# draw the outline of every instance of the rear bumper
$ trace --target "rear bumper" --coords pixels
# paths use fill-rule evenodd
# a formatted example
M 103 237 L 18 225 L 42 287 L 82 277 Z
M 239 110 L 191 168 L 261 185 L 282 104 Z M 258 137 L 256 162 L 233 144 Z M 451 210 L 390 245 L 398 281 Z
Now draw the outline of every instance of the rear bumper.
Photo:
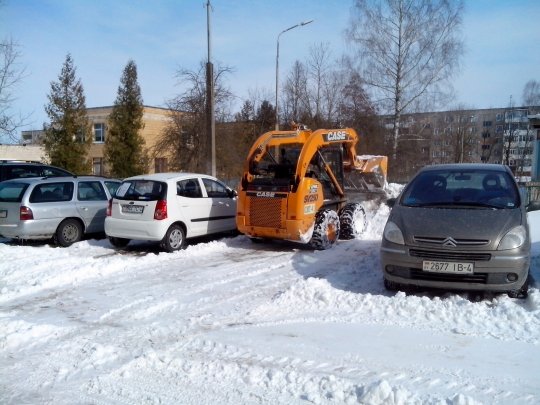
M 136 240 L 144 240 L 159 241 L 163 239 L 170 224 L 166 221 L 160 221 L 156 220 L 150 221 L 138 221 L 107 217 L 105 220 L 105 232 L 107 236 Z
M 252 237 L 287 240 L 303 243 L 307 243 L 310 241 L 313 231 L 313 226 L 303 233 L 302 230 L 305 226 L 303 220 L 285 220 L 285 228 L 263 227 L 246 225 L 246 216 L 237 216 L 237 228 L 242 233 Z
M 37 220 L 33 220 L 19 221 L 20 222 L 5 224 L 0 224 L 0 235 L 7 238 L 30 239 L 48 239 L 52 237 L 62 219 L 47 219 Z
M 414 257 L 409 254 L 409 247 L 396 245 L 383 242 L 381 249 L 381 264 L 384 278 L 392 282 L 404 285 L 451 290 L 485 291 L 502 292 L 517 290 L 525 283 L 529 272 L 530 262 L 530 252 L 525 249 L 518 249 L 506 251 L 498 251 L 480 252 L 490 254 L 490 260 L 474 261 L 474 272 L 470 274 L 455 274 L 428 272 L 423 270 L 422 257 Z

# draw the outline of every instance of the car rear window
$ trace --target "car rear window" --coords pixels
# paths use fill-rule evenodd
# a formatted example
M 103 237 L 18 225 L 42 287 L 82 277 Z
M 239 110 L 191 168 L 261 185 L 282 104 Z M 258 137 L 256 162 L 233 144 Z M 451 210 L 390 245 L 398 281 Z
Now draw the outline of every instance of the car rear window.
M 41 176 L 41 167 L 34 165 L 26 165 L 20 164 L 22 165 L 6 165 L 4 172 L 4 180 L 20 178 L 24 178 L 39 177 Z
M 10 183 L 0 183 L 0 202 L 21 202 L 24 193 L 28 187 L 28 184 L 22 183 L 8 182 Z
M 124 181 L 116 191 L 115 198 L 122 200 L 138 200 L 153 201 L 166 199 L 167 189 L 167 184 L 163 182 L 150 180 L 131 180 L 127 181 Z

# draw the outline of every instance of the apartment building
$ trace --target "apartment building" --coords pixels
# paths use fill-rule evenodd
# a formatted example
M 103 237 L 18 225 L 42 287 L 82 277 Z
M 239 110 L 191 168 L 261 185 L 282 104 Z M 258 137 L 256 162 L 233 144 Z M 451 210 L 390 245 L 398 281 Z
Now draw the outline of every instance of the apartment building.
M 534 157 L 538 147 L 538 135 L 531 122 L 531 118 L 540 112 L 540 107 L 522 108 L 460 109 L 439 112 L 417 113 L 404 115 L 400 129 L 398 165 L 395 181 L 406 181 L 419 169 L 428 164 L 434 164 L 460 162 L 481 163 L 504 163 L 511 167 L 519 181 L 524 182 L 530 181 L 533 165 L 538 164 Z M 391 125 L 391 117 L 383 117 L 385 127 L 389 129 Z

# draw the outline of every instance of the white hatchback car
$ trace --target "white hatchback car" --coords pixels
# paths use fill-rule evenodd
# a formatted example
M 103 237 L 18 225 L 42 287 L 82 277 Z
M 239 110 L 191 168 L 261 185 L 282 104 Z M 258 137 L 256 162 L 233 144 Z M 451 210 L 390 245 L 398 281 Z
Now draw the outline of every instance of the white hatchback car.
M 207 175 L 190 173 L 158 173 L 138 176 L 125 179 L 109 204 L 108 215 L 105 221 L 105 231 L 112 245 L 116 247 L 124 247 L 132 240 L 140 240 L 159 241 L 163 250 L 170 252 L 184 248 L 187 239 L 210 234 L 236 230 L 236 192 L 215 178 Z

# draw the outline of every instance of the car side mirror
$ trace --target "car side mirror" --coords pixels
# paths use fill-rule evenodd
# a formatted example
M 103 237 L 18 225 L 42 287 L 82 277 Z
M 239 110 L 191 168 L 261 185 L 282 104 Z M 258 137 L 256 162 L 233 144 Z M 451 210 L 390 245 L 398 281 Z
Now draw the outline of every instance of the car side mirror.
M 529 202 L 529 203 L 526 207 L 526 211 L 528 212 L 540 210 L 540 201 L 536 200 L 534 201 Z
M 390 198 L 386 201 L 386 205 L 390 207 L 391 209 L 394 206 L 397 200 L 397 198 Z
M 238 196 L 238 192 L 236 190 L 232 189 L 228 189 L 228 194 L 231 199 L 236 197 Z

